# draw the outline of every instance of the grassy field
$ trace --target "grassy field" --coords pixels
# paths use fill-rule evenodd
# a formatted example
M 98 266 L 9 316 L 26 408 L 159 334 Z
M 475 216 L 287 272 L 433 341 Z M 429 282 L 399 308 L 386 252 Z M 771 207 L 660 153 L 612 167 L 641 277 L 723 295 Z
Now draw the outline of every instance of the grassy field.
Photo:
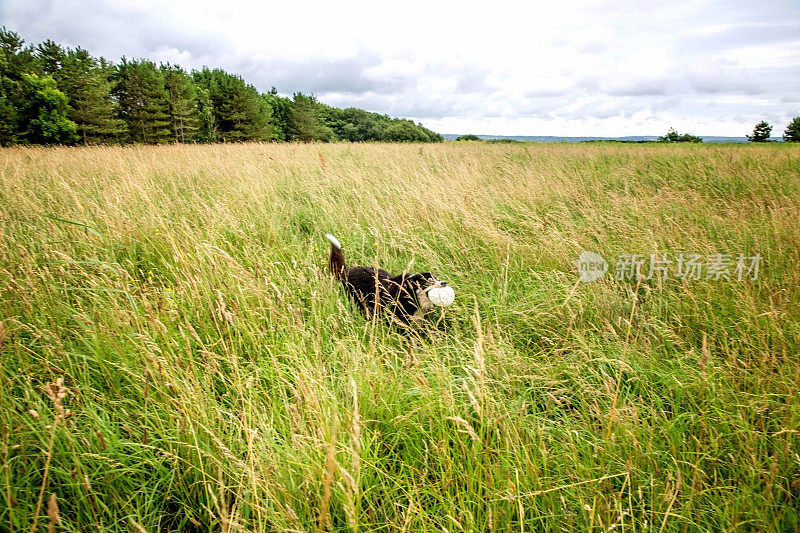
M 587 531 L 795 531 L 800 526 L 800 150 L 790 145 L 500 145 L 448 143 L 439 145 L 245 145 L 6 149 L 0 151 L 0 485 L 0 530 L 121 531 Z M 363 318 L 327 272 L 327 231 L 340 238 L 349 264 L 380 265 L 394 272 L 432 270 L 456 288 L 457 303 L 411 334 Z M 679 254 L 763 256 L 758 278 L 695 279 L 660 278 L 615 280 L 618 256 L 655 253 L 675 260 Z M 579 284 L 577 258 L 583 249 L 600 253 L 611 265 L 603 280 Z

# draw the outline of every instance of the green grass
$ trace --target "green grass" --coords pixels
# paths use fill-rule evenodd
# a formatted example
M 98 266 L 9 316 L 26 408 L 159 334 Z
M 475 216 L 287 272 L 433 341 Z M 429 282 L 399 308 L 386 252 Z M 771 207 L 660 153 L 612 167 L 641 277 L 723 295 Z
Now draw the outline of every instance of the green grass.
M 305 531 L 586 531 L 795 531 L 800 523 L 800 152 L 788 145 L 687 146 L 445 143 L 441 145 L 247 145 L 7 149 L 0 152 L 0 431 L 2 442 L 1 530 L 126 531 L 212 530 Z M 401 270 L 432 270 L 456 288 L 456 304 L 410 335 L 361 316 L 327 272 L 327 231 L 341 239 L 348 262 Z M 760 253 L 765 259 L 758 280 L 614 280 L 614 261 L 621 254 L 682 253 Z M 577 285 L 577 258 L 582 250 L 595 250 L 611 262 L 612 272 L 599 282 Z M 63 379 L 63 399 L 48 387 Z

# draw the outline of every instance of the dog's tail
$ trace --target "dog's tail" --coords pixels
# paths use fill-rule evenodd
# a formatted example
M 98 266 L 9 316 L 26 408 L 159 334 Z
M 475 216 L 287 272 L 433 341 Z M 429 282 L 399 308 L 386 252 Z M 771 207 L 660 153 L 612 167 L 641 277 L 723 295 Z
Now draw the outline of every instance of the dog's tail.
M 326 238 L 331 242 L 331 253 L 329 261 L 329 266 L 334 277 L 338 280 L 342 280 L 346 266 L 340 243 L 332 234 L 326 234 Z

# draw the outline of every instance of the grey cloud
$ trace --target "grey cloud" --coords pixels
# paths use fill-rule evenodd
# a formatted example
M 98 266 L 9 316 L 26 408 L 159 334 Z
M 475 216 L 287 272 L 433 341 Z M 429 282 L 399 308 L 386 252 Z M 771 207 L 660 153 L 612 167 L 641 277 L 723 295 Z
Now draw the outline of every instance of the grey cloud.
M 590 40 L 585 40 L 578 43 L 574 48 L 578 52 L 584 54 L 600 54 L 606 52 L 609 48 L 609 41 L 602 39 L 592 39 Z
M 596 78 L 585 77 L 576 83 L 576 87 L 586 94 L 606 94 L 611 96 L 632 97 L 654 97 L 684 94 L 692 92 L 702 94 L 733 94 L 756 95 L 765 93 L 763 86 L 754 79 L 751 73 L 734 66 L 723 65 L 718 62 L 703 61 L 682 71 L 674 69 L 663 77 L 643 79 L 622 76 L 618 73 L 610 74 L 606 77 Z
M 670 79 L 651 79 L 648 80 L 615 82 L 604 88 L 604 93 L 615 96 L 660 96 L 669 93 Z
M 555 100 L 551 98 L 540 99 L 536 97 L 526 96 L 522 101 L 514 104 L 498 115 L 506 118 L 520 116 L 536 118 L 548 118 L 552 116 L 554 111 L 560 109 L 567 103 L 573 101 L 570 99 L 563 99 Z
M 455 107 L 455 103 L 446 99 L 431 99 L 427 101 L 424 99 L 415 99 L 405 102 L 401 109 L 396 113 L 399 116 L 415 117 L 423 119 L 439 118 L 452 115 Z
M 617 71 L 603 76 L 584 76 L 577 80 L 574 86 L 574 90 L 568 91 L 591 95 L 606 95 L 624 97 L 643 97 L 664 96 L 676 92 L 676 84 L 675 79 L 669 76 L 654 78 L 639 78 L 621 75 Z
M 457 97 L 450 95 L 444 96 L 430 95 L 426 98 L 414 93 L 396 95 L 392 94 L 367 93 L 361 94 L 319 93 L 318 95 L 323 102 L 342 107 L 358 107 L 395 117 L 403 117 L 421 119 L 427 119 L 440 118 L 446 116 L 455 116 Z
M 475 69 L 468 72 L 460 72 L 457 78 L 458 80 L 456 88 L 457 92 L 462 94 L 484 92 L 491 87 L 487 80 L 489 73 L 484 69 Z
M 59 2 L 55 0 L 30 0 L 24 3 L 4 3 L 0 8 L 0 17 L 19 30 L 24 38 L 35 43 L 50 39 L 71 47 L 80 46 L 94 54 L 115 61 L 123 56 L 149 58 L 158 50 L 166 47 L 190 52 L 192 56 L 217 55 L 224 52 L 225 35 L 220 28 L 202 28 L 182 27 L 173 20 L 163 19 L 158 11 L 146 13 L 129 7 L 113 5 L 97 0 L 79 3 Z
M 719 61 L 703 62 L 691 66 L 684 72 L 688 85 L 693 91 L 704 94 L 741 94 L 754 95 L 763 93 L 763 88 L 745 72 L 736 68 L 732 69 Z
M 563 96 L 568 94 L 571 92 L 571 88 L 560 86 L 554 86 L 550 87 L 542 87 L 528 90 L 522 95 L 526 98 L 549 98 Z
M 594 92 L 598 92 L 600 88 L 600 81 L 597 77 L 582 75 L 576 78 L 575 87 L 581 91 L 590 93 Z
M 614 117 L 623 116 L 628 110 L 617 102 L 599 99 L 592 102 L 583 104 L 573 110 L 560 112 L 558 116 L 566 116 L 572 118 L 587 118 L 606 119 Z
M 740 80 L 720 79 L 715 77 L 693 76 L 689 76 L 689 85 L 694 91 L 705 94 L 729 94 L 734 93 L 738 94 L 755 95 L 761 94 L 764 92 L 762 87 L 758 83 Z
M 374 54 L 363 54 L 356 57 L 332 61 L 321 60 L 293 61 L 274 59 L 262 62 L 255 62 L 245 67 L 246 78 L 262 88 L 273 85 L 282 90 L 312 92 L 317 94 L 328 93 L 340 93 L 357 95 L 371 92 L 385 94 L 406 90 L 410 81 L 403 79 L 375 79 L 368 76 L 365 71 L 370 67 L 380 64 L 380 58 Z
M 599 119 L 607 119 L 616 117 L 629 118 L 640 113 L 655 116 L 662 112 L 678 107 L 680 103 L 679 99 L 672 97 L 656 97 L 648 98 L 626 97 L 610 98 L 601 95 L 579 104 L 564 105 L 562 109 L 554 111 L 553 116 L 575 119 L 584 119 L 588 118 Z
M 715 53 L 742 47 L 787 43 L 800 43 L 800 17 L 795 16 L 793 22 L 786 22 L 785 19 L 773 23 L 755 22 L 743 22 L 726 25 L 718 29 L 710 25 L 706 31 L 697 31 L 680 39 L 679 43 L 684 50 L 699 51 L 706 54 Z
M 26 38 L 35 43 L 49 38 L 68 46 L 81 46 L 112 61 L 117 61 L 124 55 L 128 57 L 171 60 L 186 68 L 219 67 L 242 76 L 246 81 L 265 91 L 274 86 L 285 92 L 299 91 L 319 93 L 336 92 L 359 94 L 370 92 L 390 93 L 405 90 L 410 81 L 399 79 L 377 80 L 368 78 L 364 72 L 366 68 L 380 64 L 380 57 L 373 52 L 361 53 L 356 57 L 332 61 L 316 60 L 297 62 L 267 56 L 254 58 L 234 53 L 225 44 L 228 40 L 221 29 L 183 27 L 156 14 L 133 12 L 128 8 L 109 5 L 100 1 L 93 1 L 84 6 L 81 17 L 74 17 L 62 3 L 51 0 L 33 0 L 24 7 L 5 5 L 0 11 L 4 20 L 11 20 Z

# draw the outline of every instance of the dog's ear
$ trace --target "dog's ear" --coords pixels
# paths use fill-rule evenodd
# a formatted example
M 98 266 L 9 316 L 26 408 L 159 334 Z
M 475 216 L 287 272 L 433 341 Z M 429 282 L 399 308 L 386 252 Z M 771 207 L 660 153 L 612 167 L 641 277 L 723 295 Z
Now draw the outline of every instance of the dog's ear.
M 389 291 L 392 297 L 396 298 L 403 295 L 410 296 L 420 288 L 424 287 L 425 282 L 421 274 L 402 274 L 388 279 L 389 285 Z
M 411 275 L 406 278 L 407 283 L 412 286 L 416 286 L 419 288 L 423 288 L 427 286 L 431 281 L 431 273 L 417 273 Z
M 422 288 L 424 288 L 431 284 L 435 283 L 436 279 L 430 272 L 425 272 L 417 274 L 418 278 L 416 281 Z

